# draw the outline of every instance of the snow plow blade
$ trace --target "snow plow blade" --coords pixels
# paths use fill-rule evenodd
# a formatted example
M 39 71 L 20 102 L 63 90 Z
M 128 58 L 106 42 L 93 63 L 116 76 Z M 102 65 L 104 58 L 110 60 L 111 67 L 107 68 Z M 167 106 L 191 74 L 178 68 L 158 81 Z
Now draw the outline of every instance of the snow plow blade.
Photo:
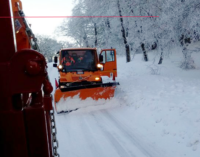
M 70 97 L 72 98 L 77 95 L 78 95 L 81 100 L 84 100 L 88 98 L 92 98 L 93 100 L 104 99 L 109 99 L 114 96 L 116 86 L 120 84 L 117 82 L 113 82 L 111 83 L 103 83 L 92 85 L 77 86 L 65 88 L 60 88 L 56 89 L 54 97 L 54 102 L 55 108 L 57 112 L 58 113 L 67 112 L 69 111 L 64 111 L 57 106 L 57 105 L 61 99 L 61 98 L 66 99 Z M 78 109 L 73 109 L 76 110 Z

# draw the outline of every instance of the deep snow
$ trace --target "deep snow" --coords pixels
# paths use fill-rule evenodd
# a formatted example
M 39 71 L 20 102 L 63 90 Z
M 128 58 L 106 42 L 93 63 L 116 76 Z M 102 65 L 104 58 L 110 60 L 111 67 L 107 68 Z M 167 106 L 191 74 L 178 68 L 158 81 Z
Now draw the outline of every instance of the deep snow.
M 79 104 L 85 107 L 68 114 L 56 115 L 57 128 L 59 144 L 59 152 L 61 156 L 74 157 L 154 157 L 200 157 L 200 96 L 200 56 L 198 44 L 191 46 L 191 49 L 198 50 L 192 54 L 196 64 L 196 69 L 192 70 L 183 70 L 179 68 L 180 63 L 182 59 L 182 55 L 179 48 L 173 50 L 171 54 L 164 57 L 163 65 L 158 65 L 159 56 L 156 51 L 148 53 L 150 62 L 143 62 L 141 54 L 136 54 L 132 62 L 126 63 L 125 57 L 118 57 L 118 76 L 117 81 L 121 83 L 117 88 L 115 96 L 112 100 L 103 100 L 95 101 L 90 99 L 82 101 L 77 98 L 67 100 L 62 104 L 71 105 Z M 50 62 L 48 70 L 53 86 L 58 74 L 57 69 L 53 68 Z

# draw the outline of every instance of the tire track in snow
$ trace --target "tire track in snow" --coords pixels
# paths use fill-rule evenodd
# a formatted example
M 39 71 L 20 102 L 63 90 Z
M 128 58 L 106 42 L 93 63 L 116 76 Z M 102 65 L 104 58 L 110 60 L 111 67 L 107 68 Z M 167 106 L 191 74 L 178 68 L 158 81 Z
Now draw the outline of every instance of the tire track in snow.
M 84 151 L 86 147 L 85 148 L 84 142 L 81 137 L 79 132 L 76 130 L 80 130 L 81 129 L 78 123 L 80 120 L 75 117 L 70 116 L 70 115 L 65 114 L 63 115 L 56 115 L 57 124 L 58 132 L 58 140 L 59 144 L 58 151 L 60 154 L 60 156 L 75 157 L 81 157 L 83 156 L 79 154 L 83 154 L 83 153 L 88 155 L 88 153 Z M 72 141 L 80 141 L 78 144 Z M 77 146 L 81 145 L 80 146 L 82 145 L 81 149 L 78 148 L 81 148 Z M 59 120 L 59 124 L 58 122 Z M 64 126 L 66 127 L 63 127 Z
M 129 154 L 127 151 L 112 133 L 108 131 L 108 129 L 103 125 L 102 124 L 99 119 L 96 115 L 97 114 L 91 114 L 96 121 L 97 123 L 97 125 L 104 135 L 109 141 L 110 143 L 115 149 L 120 157 L 136 157 L 135 155 L 129 152 Z
M 144 154 L 149 157 L 154 157 L 158 156 L 159 157 L 160 155 L 158 153 L 154 152 L 151 151 L 146 148 L 144 147 L 146 146 L 142 146 L 142 144 L 134 134 L 129 131 L 130 130 L 132 129 L 127 128 L 125 125 L 118 121 L 117 121 L 115 117 L 114 117 L 109 113 L 105 110 L 104 111 L 100 111 L 106 118 L 109 121 L 113 124 L 114 124 L 117 129 L 122 133 L 120 134 L 125 136 L 123 137 L 125 137 L 136 147 Z
M 92 130 L 91 126 L 88 122 L 88 116 L 86 117 L 87 116 L 83 116 L 82 120 L 83 120 L 80 124 L 82 129 L 81 129 L 85 138 L 86 142 L 87 140 L 88 149 L 89 147 L 91 154 L 92 152 L 92 157 L 104 157 L 105 155 L 103 150 L 101 146 L 98 141 L 99 140 L 96 140 L 95 136 Z
M 98 157 L 97 153 L 99 153 L 98 149 L 96 149 L 94 141 L 88 136 L 92 134 L 91 133 L 90 131 L 85 124 L 85 115 L 81 115 L 80 117 L 77 117 L 77 121 L 76 122 L 77 128 L 76 128 L 77 130 L 76 131 L 79 137 L 79 140 L 75 140 L 77 141 L 72 143 L 77 143 L 76 145 L 78 146 L 81 151 L 77 154 L 81 157 L 83 156 L 92 157 L 96 156 Z M 75 133 L 71 134 L 74 135 L 74 134 Z M 76 118 L 76 117 L 72 117 L 75 118 Z

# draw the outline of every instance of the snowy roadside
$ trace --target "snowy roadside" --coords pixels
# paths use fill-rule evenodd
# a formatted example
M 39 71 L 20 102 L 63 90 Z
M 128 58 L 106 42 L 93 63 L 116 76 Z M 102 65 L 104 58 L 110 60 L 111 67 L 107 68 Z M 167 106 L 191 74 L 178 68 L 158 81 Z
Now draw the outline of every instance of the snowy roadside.
M 90 104 L 99 104 L 96 106 L 88 107 L 69 114 L 60 115 L 56 115 L 58 131 L 58 136 L 60 143 L 59 151 L 63 157 L 67 155 L 72 156 L 101 156 L 106 157 L 111 155 L 118 156 L 141 156 L 149 156 L 158 157 L 162 156 L 179 157 L 198 157 L 200 153 L 200 103 L 200 72 L 199 68 L 200 58 L 200 54 L 196 53 L 193 54 L 197 63 L 197 69 L 188 71 L 183 70 L 178 67 L 181 60 L 181 54 L 177 52 L 167 57 L 165 57 L 162 66 L 152 65 L 154 59 L 155 53 L 149 53 L 150 61 L 146 63 L 142 61 L 142 55 L 136 55 L 133 61 L 129 63 L 125 63 L 125 57 L 118 58 L 118 76 L 117 80 L 120 84 L 116 91 L 116 96 L 112 101 L 96 102 L 89 100 L 83 102 L 78 99 L 66 102 L 71 104 L 75 103 Z M 58 75 L 56 69 L 52 68 L 51 62 L 48 69 L 52 84 L 54 85 L 54 77 Z M 108 137 L 105 138 L 105 133 Z

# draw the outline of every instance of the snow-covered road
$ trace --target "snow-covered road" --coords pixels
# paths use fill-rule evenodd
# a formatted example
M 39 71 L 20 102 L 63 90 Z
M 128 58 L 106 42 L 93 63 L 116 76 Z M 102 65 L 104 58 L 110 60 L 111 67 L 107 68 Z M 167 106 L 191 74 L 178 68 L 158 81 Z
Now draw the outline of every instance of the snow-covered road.
M 124 115 L 119 116 L 121 108 L 116 108 L 118 109 L 113 109 L 97 111 L 91 113 L 71 114 L 60 115 L 56 117 L 58 122 L 57 126 L 59 131 L 58 138 L 60 143 L 59 150 L 61 150 L 61 156 L 78 157 L 112 157 L 110 156 L 117 157 L 157 157 L 164 156 L 158 148 L 154 148 L 149 142 L 146 137 L 139 134 L 133 124 L 131 126 Z
M 115 97 L 111 100 L 104 100 L 94 101 L 90 99 L 83 101 L 77 98 L 66 100 L 63 105 L 71 105 L 78 104 L 84 107 L 72 113 L 56 115 L 56 119 L 59 144 L 58 151 L 62 157 L 152 157 L 199 157 L 200 151 L 200 97 L 200 56 L 197 52 L 193 54 L 196 65 L 196 70 L 185 71 L 179 68 L 181 59 L 181 55 L 178 51 L 169 57 L 165 57 L 162 65 L 152 64 L 152 62 L 160 58 L 154 58 L 155 53 L 149 54 L 150 62 L 143 62 L 141 54 L 136 55 L 132 62 L 126 63 L 124 57 L 118 57 L 118 76 L 117 80 L 121 85 L 117 88 Z M 53 68 L 50 62 L 48 70 L 53 86 L 55 80 L 58 76 L 57 69 Z

